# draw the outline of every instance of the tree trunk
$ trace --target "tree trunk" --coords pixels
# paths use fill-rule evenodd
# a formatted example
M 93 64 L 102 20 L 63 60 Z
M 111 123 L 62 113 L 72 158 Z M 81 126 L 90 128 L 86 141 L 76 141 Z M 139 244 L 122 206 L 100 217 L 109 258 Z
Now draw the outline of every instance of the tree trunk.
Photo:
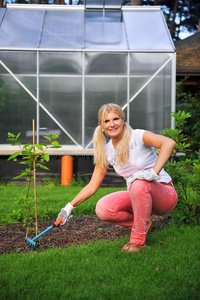
M 176 0 L 174 6 L 173 14 L 173 18 L 170 25 L 170 33 L 173 39 L 174 35 L 174 29 L 176 14 L 177 14 L 179 1 L 177 0 Z
M 3 0 L 0 0 L 0 7 L 3 7 Z
M 200 32 L 200 18 L 199 16 L 198 28 L 198 32 Z
M 142 0 L 131 0 L 130 3 L 130 5 L 135 6 L 142 6 Z

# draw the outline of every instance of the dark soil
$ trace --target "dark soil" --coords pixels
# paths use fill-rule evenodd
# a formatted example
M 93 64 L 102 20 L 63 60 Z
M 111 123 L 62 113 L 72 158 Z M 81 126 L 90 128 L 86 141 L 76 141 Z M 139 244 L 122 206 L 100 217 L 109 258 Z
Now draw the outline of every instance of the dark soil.
M 85 243 L 97 241 L 102 240 L 107 240 L 111 241 L 117 238 L 127 235 L 127 243 L 130 233 L 130 229 L 125 228 L 118 225 L 102 221 L 94 215 L 89 217 L 75 218 L 70 219 L 64 226 L 55 227 L 46 233 L 41 237 L 35 241 L 36 245 L 33 251 L 37 251 L 41 249 L 60 248 L 66 248 L 71 245 L 80 245 L 81 243 Z M 23 252 L 27 252 L 31 250 L 30 246 L 28 246 L 25 239 L 26 231 L 22 224 L 21 223 L 17 224 L 13 224 L 5 226 L 0 226 L 0 254 L 7 253 L 17 252 L 18 253 Z M 164 225 L 168 225 L 170 220 L 170 215 L 163 217 L 159 217 L 153 216 L 152 219 L 154 223 L 154 226 L 152 230 L 160 230 Z M 38 227 L 39 233 L 43 231 L 53 224 L 55 220 L 51 220 L 53 221 L 38 222 Z M 34 239 L 34 233 L 30 232 L 28 236 L 30 239 Z M 34 224 L 32 224 L 32 228 L 36 228 Z

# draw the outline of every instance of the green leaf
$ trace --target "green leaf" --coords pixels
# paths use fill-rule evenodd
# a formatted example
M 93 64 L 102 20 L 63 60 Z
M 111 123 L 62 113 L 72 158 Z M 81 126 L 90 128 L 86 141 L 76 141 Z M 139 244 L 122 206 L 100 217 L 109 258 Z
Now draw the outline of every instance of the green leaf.
M 32 162 L 28 160 L 29 161 L 22 161 L 18 163 L 20 164 L 25 164 L 29 165 L 33 163 Z
M 18 151 L 14 153 L 7 159 L 10 160 L 15 158 L 22 152 Z
M 17 141 L 21 133 L 18 133 L 17 137 L 16 135 L 16 139 Z
M 21 174 L 13 178 L 15 180 L 20 178 L 24 176 L 27 176 L 29 174 L 26 172 L 22 172 Z
M 50 157 L 49 158 L 49 154 L 47 153 L 43 153 L 41 156 L 44 160 L 48 162 Z
M 45 136 L 43 137 L 50 141 L 52 140 L 50 136 Z
M 40 144 L 36 144 L 35 147 L 37 147 L 39 150 L 43 151 L 43 146 Z
M 13 146 L 20 145 L 22 143 L 15 141 L 17 142 L 10 144 Z
M 55 133 L 52 135 L 52 139 L 57 139 L 59 136 L 58 137 L 57 133 Z
M 48 170 L 50 169 L 48 168 L 47 167 L 40 163 L 38 163 L 37 166 L 43 169 Z
M 60 148 L 61 147 L 59 143 L 57 141 L 53 141 L 55 142 L 52 142 L 52 145 L 48 148 Z

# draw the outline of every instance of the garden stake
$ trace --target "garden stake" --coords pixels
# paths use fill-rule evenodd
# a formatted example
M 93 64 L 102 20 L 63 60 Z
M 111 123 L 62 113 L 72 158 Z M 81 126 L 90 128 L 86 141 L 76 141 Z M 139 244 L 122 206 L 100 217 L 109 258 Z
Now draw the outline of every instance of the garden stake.
M 34 159 L 33 163 L 34 179 L 34 190 L 35 206 L 35 213 L 36 229 L 36 236 L 37 234 L 38 229 L 37 216 L 37 203 L 36 188 L 36 174 L 35 159 Z M 33 118 L 32 122 L 33 132 L 33 147 L 35 144 L 35 121 Z M 35 152 L 35 148 L 34 146 L 34 150 Z
M 31 247 L 35 247 L 35 243 L 34 241 L 40 237 L 54 227 L 57 226 L 62 222 L 63 218 L 59 218 L 55 223 L 54 221 L 54 224 L 49 227 L 34 238 L 32 239 L 27 238 L 26 241 L 27 244 Z

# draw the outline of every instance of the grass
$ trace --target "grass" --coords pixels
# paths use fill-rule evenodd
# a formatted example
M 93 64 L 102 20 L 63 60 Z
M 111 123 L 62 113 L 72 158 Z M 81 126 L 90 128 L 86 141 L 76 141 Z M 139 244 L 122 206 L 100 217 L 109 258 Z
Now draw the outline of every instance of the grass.
M 183 299 L 200 299 L 200 279 L 199 227 L 176 227 L 172 225 L 170 228 L 150 233 L 147 237 L 147 246 L 143 251 L 136 253 L 127 253 L 119 251 L 127 241 L 127 237 L 113 241 L 94 242 L 87 245 L 71 246 L 65 249 L 53 249 L 21 253 L 5 254 L 0 256 L 0 299 L 43 299 L 53 300 L 58 299 L 89 299 L 94 300 L 148 299 L 172 299 L 176 300 Z M 56 216 L 61 207 L 67 203 L 81 188 L 73 186 L 69 187 L 55 186 L 49 184 L 45 186 L 38 186 L 38 202 L 41 203 L 41 197 L 52 207 L 51 214 Z M 0 221 L 5 221 L 3 215 L 15 206 L 19 194 L 24 193 L 26 187 L 11 185 L 0 185 L 0 200 L 1 210 Z M 97 200 L 105 194 L 118 189 L 102 188 L 92 198 L 81 205 L 77 214 L 93 211 Z
M 111 242 L 97 242 L 89 245 L 73 246 L 66 249 L 53 249 L 46 251 L 17 254 L 4 255 L 0 257 L 0 277 L 1 299 L 104 299 L 199 299 L 199 268 L 200 270 L 198 241 L 199 237 L 199 228 L 196 227 L 188 228 L 172 228 L 156 232 L 150 234 L 147 241 L 149 246 L 141 252 L 135 253 L 126 253 L 119 251 L 125 242 L 124 238 Z M 165 242 L 165 244 L 158 243 L 160 240 Z
M 80 185 L 73 184 L 69 186 L 54 185 L 53 183 L 49 183 L 51 184 L 37 186 L 37 200 L 38 216 L 38 220 L 41 220 L 40 216 L 42 215 L 44 210 L 48 211 L 48 214 L 46 214 L 45 219 L 52 219 L 56 218 L 62 207 L 72 200 L 83 187 L 83 183 L 80 183 Z M 16 222 L 14 218 L 12 220 L 12 215 L 13 209 L 16 210 L 23 207 L 19 203 L 19 199 L 26 195 L 27 189 L 27 185 L 18 186 L 14 184 L 0 184 L 0 225 L 8 224 Z M 84 202 L 80 205 L 73 211 L 73 215 L 78 216 L 95 214 L 95 206 L 98 200 L 105 195 L 114 191 L 120 190 L 120 188 L 113 188 L 109 187 L 107 188 L 100 188 L 97 193 L 88 200 Z M 32 186 L 30 193 L 29 200 L 30 198 L 30 205 L 34 211 L 35 207 L 34 200 L 34 191 Z

